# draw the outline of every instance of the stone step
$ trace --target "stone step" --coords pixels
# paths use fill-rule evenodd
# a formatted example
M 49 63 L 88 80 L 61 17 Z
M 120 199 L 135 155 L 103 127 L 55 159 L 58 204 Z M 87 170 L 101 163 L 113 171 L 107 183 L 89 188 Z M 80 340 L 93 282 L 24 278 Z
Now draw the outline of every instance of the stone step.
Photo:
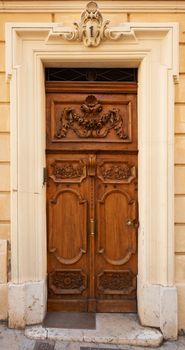
M 137 314 L 105 313 L 100 314 L 96 313 L 96 329 L 91 330 L 87 329 L 70 329 L 50 328 L 46 328 L 41 326 L 30 326 L 25 329 L 25 334 L 28 338 L 37 340 L 42 339 L 57 341 L 73 342 L 86 343 L 107 344 L 122 345 L 129 345 L 149 347 L 155 347 L 160 346 L 163 340 L 163 337 L 160 331 L 157 329 L 146 327 L 141 326 L 138 319 Z

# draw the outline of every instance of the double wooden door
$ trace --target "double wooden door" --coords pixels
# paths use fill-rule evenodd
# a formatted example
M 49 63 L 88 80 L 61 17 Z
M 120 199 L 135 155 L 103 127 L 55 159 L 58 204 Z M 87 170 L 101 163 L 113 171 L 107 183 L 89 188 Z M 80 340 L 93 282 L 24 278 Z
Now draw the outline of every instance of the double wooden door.
M 136 84 L 112 83 L 47 83 L 46 89 L 47 95 L 47 185 L 48 249 L 48 309 L 63 311 L 116 312 L 131 312 L 136 311 L 137 244 L 138 211 L 137 206 L 137 136 L 136 103 Z

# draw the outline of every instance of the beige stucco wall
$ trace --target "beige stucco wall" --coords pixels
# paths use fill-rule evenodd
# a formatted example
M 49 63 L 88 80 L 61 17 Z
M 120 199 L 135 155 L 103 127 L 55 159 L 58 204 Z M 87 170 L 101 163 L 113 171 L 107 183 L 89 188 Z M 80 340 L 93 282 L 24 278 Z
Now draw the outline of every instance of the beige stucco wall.
M 103 16 L 111 20 L 111 24 L 118 24 L 123 21 L 140 22 L 178 22 L 180 26 L 179 40 L 180 56 L 180 81 L 175 87 L 176 91 L 175 104 L 175 162 L 174 166 L 175 176 L 175 192 L 174 196 L 175 202 L 175 262 L 176 260 L 175 269 L 176 283 L 178 288 L 179 320 L 179 329 L 185 329 L 185 293 L 184 288 L 181 288 L 181 284 L 185 283 L 185 13 L 159 13 L 123 12 L 115 13 L 107 13 Z M 7 246 L 10 251 L 10 245 L 6 246 L 6 241 L 10 241 L 10 140 L 10 133 L 9 106 L 10 98 L 9 85 L 5 79 L 5 22 L 60 22 L 70 24 L 75 20 L 79 18 L 79 12 L 67 14 L 58 12 L 56 13 L 4 13 L 0 5 L 0 40 L 0 241 L 0 283 L 5 287 L 1 289 L 0 302 L 0 319 L 6 318 L 7 312 L 7 292 L 6 283 L 11 276 L 5 262 L 8 261 Z

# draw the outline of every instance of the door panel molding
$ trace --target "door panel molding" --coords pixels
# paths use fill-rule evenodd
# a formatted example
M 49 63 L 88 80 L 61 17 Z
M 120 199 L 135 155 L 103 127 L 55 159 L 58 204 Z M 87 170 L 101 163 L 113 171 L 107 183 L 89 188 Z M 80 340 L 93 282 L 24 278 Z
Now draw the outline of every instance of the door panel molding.
M 82 293 L 87 287 L 87 275 L 81 270 L 73 269 L 67 270 L 57 269 L 49 274 L 49 288 L 54 292 L 52 293 L 61 295 L 72 294 L 82 294 Z
M 115 181 L 119 183 L 129 183 L 135 179 L 136 177 L 136 167 L 131 164 L 127 161 L 117 161 L 110 159 L 105 160 L 107 161 L 100 161 L 97 165 L 97 175 L 100 180 L 104 183 L 115 183 Z
M 48 97 L 47 102 L 47 151 L 52 150 L 61 150 L 68 149 L 69 151 L 76 146 L 80 150 L 81 147 L 87 147 L 91 150 L 93 144 L 96 151 L 96 142 L 104 144 L 105 150 L 109 147 L 111 151 L 117 143 L 117 150 L 122 149 L 137 149 L 137 135 L 136 98 L 137 82 L 125 83 L 108 83 L 96 82 L 90 83 L 83 82 L 83 86 L 87 87 L 82 90 L 79 82 L 54 82 L 46 82 L 46 89 Z M 111 97 L 115 103 L 109 103 Z
M 98 253 L 102 255 L 105 260 L 112 265 L 119 266 L 127 263 L 130 259 L 132 255 L 136 253 L 136 247 L 133 237 L 136 233 L 136 229 L 127 226 L 127 218 L 132 218 L 130 219 L 135 220 L 137 216 L 136 211 L 136 201 L 132 199 L 128 193 L 123 191 L 119 189 L 112 189 L 105 192 L 100 200 L 98 200 L 98 209 L 97 207 L 98 215 L 98 230 L 99 234 L 98 239 Z M 117 193 L 125 197 L 128 205 L 128 211 L 125 215 L 125 218 L 121 216 L 122 225 L 122 229 L 121 231 L 124 236 L 124 241 L 128 240 L 127 241 L 127 248 L 125 252 L 124 251 L 124 256 L 115 259 L 108 257 L 107 253 L 106 244 L 107 239 L 109 243 L 109 235 L 107 238 L 106 225 L 107 217 L 105 218 L 106 207 L 105 207 L 107 198 Z M 111 217 L 111 221 L 110 219 L 107 226 L 111 228 L 114 234 L 114 226 L 112 222 L 115 218 L 116 213 L 110 213 Z M 119 238 L 116 240 L 114 235 L 114 240 L 111 245 L 117 248 L 116 250 L 122 246 Z M 116 211 L 120 210 L 119 205 L 116 209 Z M 118 220 L 118 218 L 116 215 L 116 225 Z M 112 208 L 115 208 L 114 204 L 112 204 Z M 120 204 L 121 206 L 121 201 Z
M 86 179 L 86 165 L 85 165 L 83 160 L 75 161 L 72 159 L 67 159 L 63 160 L 55 159 L 55 161 L 51 164 L 52 170 L 50 175 L 48 176 L 56 183 L 78 183 L 82 182 L 85 177 Z
M 97 276 L 98 282 L 97 284 L 99 289 L 104 294 L 117 294 L 128 295 L 136 289 L 136 276 L 129 270 L 118 270 L 120 271 L 112 270 L 105 270 Z
M 49 252 L 54 255 L 59 262 L 66 265 L 71 265 L 77 262 L 81 259 L 82 255 L 87 252 L 87 200 L 82 198 L 80 194 L 76 191 L 72 189 L 64 189 L 59 191 L 58 191 L 52 199 L 50 199 L 49 212 L 49 226 L 50 228 L 48 232 L 49 236 Z M 59 199 L 63 195 L 67 193 L 71 194 L 76 197 L 78 201 L 76 208 L 76 210 L 72 211 L 73 216 L 68 216 L 68 213 L 66 213 L 65 207 L 67 203 L 63 197 L 63 200 L 65 203 L 60 211 L 60 215 L 59 214 L 55 216 L 54 213 L 56 209 L 55 208 Z M 66 225 L 69 225 L 69 223 L 74 227 L 75 231 L 75 237 L 79 236 L 79 244 L 76 249 L 72 249 L 75 241 L 68 242 L 67 237 L 63 238 L 62 231 L 65 236 Z M 61 252 L 59 251 L 59 247 L 57 243 L 59 243 L 58 238 L 55 244 L 56 237 L 55 226 L 55 221 L 57 222 L 57 217 L 60 217 L 60 223 L 61 229 L 58 233 L 58 235 L 60 231 L 61 240 L 64 240 L 66 245 L 68 243 L 68 247 L 64 247 L 64 243 L 61 242 L 60 245 Z M 74 255 L 71 258 L 62 256 L 62 252 L 71 249 L 70 255 Z M 64 218 L 62 221 L 61 215 L 64 214 Z M 73 225 L 73 220 L 76 216 L 76 220 Z M 77 211 L 77 206 L 79 207 L 79 214 Z M 74 202 L 74 199 L 71 198 L 71 202 Z M 77 236 L 77 230 L 80 231 Z M 81 217 L 83 219 L 81 222 Z M 83 246 L 78 246 L 81 244 Z M 67 214 L 67 218 L 65 217 Z

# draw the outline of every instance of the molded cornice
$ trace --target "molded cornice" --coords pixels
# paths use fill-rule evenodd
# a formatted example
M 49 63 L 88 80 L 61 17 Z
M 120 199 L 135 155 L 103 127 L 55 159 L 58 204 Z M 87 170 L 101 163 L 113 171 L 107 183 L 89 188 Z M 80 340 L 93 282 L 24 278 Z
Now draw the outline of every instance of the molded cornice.
M 174 0 L 155 0 L 151 0 L 117 1 L 103 1 L 99 0 L 98 3 L 99 7 L 104 13 L 108 13 L 112 12 L 117 13 L 141 12 L 158 13 L 181 13 L 185 12 L 185 1 L 183 0 L 174 1 Z M 16 13 L 23 12 L 35 13 L 44 12 L 80 12 L 86 7 L 87 1 L 69 0 L 70 1 L 55 0 L 51 1 L 45 0 L 34 1 L 28 0 L 12 0 L 6 1 L 0 1 L 0 12 L 12 12 Z

